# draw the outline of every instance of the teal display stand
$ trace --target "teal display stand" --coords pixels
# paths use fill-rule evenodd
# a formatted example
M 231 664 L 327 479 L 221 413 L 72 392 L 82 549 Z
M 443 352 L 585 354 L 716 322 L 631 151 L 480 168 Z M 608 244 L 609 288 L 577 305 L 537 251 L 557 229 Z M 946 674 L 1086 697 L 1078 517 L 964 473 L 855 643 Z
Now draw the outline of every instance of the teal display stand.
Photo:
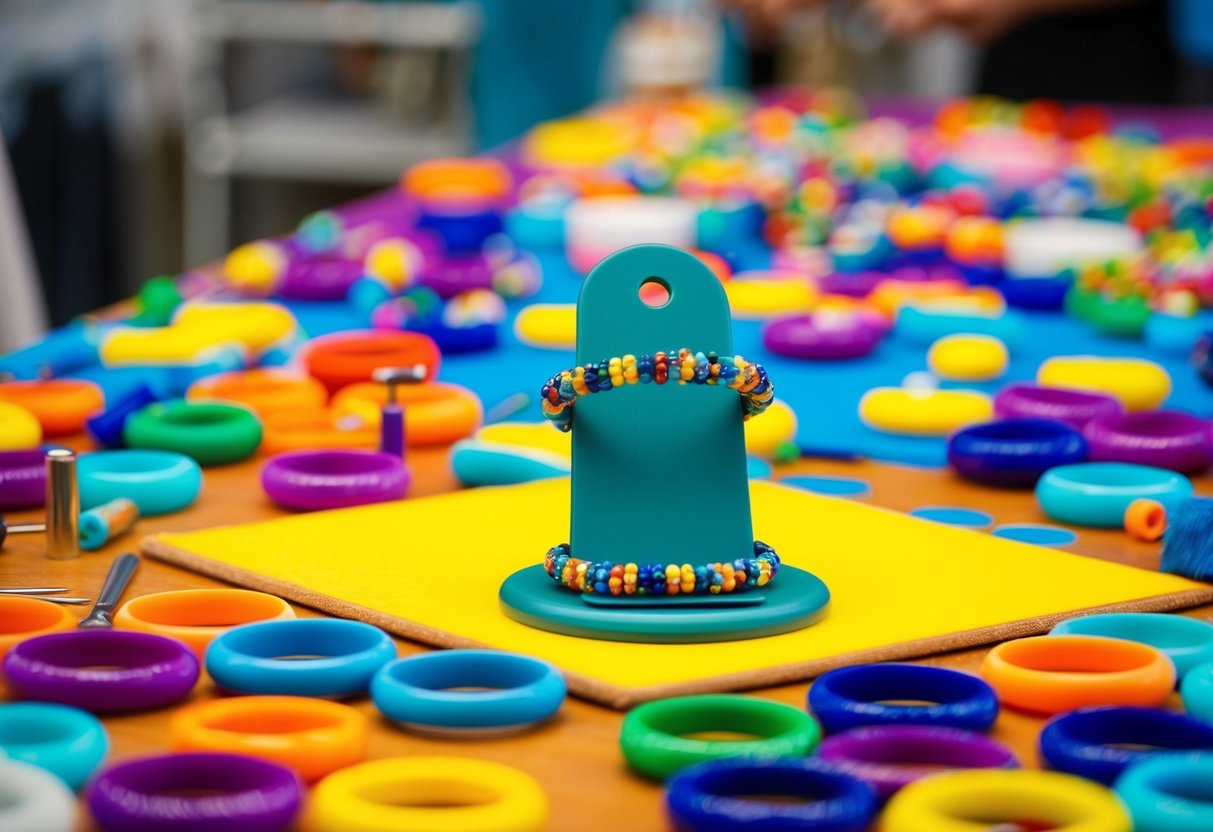
M 753 546 L 743 422 L 737 393 L 722 387 L 671 382 L 664 384 L 634 384 L 576 401 L 572 432 L 571 552 L 574 558 L 591 561 L 706 564 L 752 557 Z M 674 352 L 681 348 L 733 355 L 731 318 L 726 296 L 718 279 L 693 254 L 665 245 L 641 245 L 621 250 L 600 262 L 585 280 L 578 299 L 576 360 L 579 366 L 627 354 Z M 501 598 L 506 614 L 533 626 L 592 637 L 641 641 L 695 641 L 753 637 L 800 628 L 821 618 L 829 592 L 813 575 L 786 568 L 762 591 L 767 600 L 756 606 L 725 594 L 666 604 L 662 598 L 621 598 L 605 607 L 557 585 L 538 567 L 517 572 L 502 587 Z M 643 283 L 660 283 L 670 295 L 662 306 L 650 306 L 639 297 Z

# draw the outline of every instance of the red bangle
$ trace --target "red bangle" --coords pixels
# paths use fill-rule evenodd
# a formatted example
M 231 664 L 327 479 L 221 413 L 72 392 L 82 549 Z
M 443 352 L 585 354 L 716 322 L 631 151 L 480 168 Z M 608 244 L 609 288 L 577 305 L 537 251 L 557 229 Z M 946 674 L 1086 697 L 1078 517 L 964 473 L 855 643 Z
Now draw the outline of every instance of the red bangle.
M 411 332 L 358 331 L 325 336 L 314 340 L 307 346 L 304 362 L 309 373 L 323 383 L 331 393 L 351 384 L 371 380 L 374 370 L 383 367 L 406 367 L 420 364 L 425 366 L 427 382 L 436 377 L 440 360 L 440 352 L 434 341 L 425 335 Z

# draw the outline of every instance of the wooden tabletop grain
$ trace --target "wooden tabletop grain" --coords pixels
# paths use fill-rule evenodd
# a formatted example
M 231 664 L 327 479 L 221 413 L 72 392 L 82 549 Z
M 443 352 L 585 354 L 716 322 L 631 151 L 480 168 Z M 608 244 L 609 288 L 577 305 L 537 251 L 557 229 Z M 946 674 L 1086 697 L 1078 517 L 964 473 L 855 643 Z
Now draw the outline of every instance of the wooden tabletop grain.
M 541 783 L 551 800 L 550 830 L 602 830 L 626 828 L 631 832 L 666 829 L 661 788 L 627 772 L 616 744 L 622 713 L 570 699 L 554 721 L 522 734 L 499 738 L 470 740 L 430 738 L 410 733 L 384 722 L 367 699 L 351 703 L 372 721 L 370 759 L 419 755 L 469 756 L 499 761 L 528 772 Z M 47 561 L 41 535 L 12 536 L 0 554 L 0 586 L 53 584 L 71 587 L 72 593 L 95 598 L 111 559 L 122 551 L 136 551 L 140 536 L 165 531 L 181 531 L 266 519 L 284 514 L 266 499 L 259 484 L 260 457 L 235 465 L 206 469 L 203 491 L 195 506 L 178 514 L 140 520 L 135 532 L 75 561 Z M 900 510 L 939 504 L 979 508 L 992 514 L 999 523 L 1045 522 L 1030 493 L 987 489 L 958 481 L 946 472 L 877 464 L 806 460 L 777 470 L 777 476 L 812 473 L 861 477 L 871 484 L 870 503 Z M 104 719 L 112 740 L 111 761 L 167 751 L 166 726 L 172 709 Z M 1158 564 L 1159 546 L 1134 542 L 1118 532 L 1083 530 L 1071 550 L 1084 555 L 1154 569 Z M 125 597 L 172 589 L 217 586 L 219 582 L 146 558 Z M 446 448 L 409 453 L 415 479 L 410 496 L 438 493 L 459 487 L 448 467 Z M 1036 738 L 1043 720 L 1013 712 L 1003 712 L 992 734 L 1015 750 L 1028 765 L 1037 766 Z M 928 658 L 923 662 L 975 672 L 985 650 L 974 650 Z M 752 694 L 803 707 L 808 683 L 758 690 Z M 191 697 L 196 700 L 219 695 L 205 675 Z M 1184 613 L 1213 622 L 1213 605 Z M 399 651 L 404 656 L 427 648 L 400 640 Z M 10 514 L 10 521 L 36 518 L 37 511 Z M 80 831 L 97 828 L 81 812 Z M 1209 481 L 1201 481 L 1197 490 L 1211 492 Z M 316 614 L 299 608 L 300 615 Z

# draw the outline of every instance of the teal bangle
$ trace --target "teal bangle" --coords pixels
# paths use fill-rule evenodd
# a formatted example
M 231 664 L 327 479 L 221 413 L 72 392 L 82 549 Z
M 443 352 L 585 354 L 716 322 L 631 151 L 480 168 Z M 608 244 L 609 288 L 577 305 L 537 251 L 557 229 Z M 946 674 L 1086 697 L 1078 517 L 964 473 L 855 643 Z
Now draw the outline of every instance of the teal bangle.
M 1115 791 L 1131 815 L 1134 832 L 1207 832 L 1213 828 L 1213 752 L 1165 753 L 1155 755 L 1129 768 L 1116 782 Z
M 1123 528 L 1125 511 L 1134 500 L 1144 497 L 1158 501 L 1171 513 L 1179 502 L 1193 494 L 1193 486 L 1187 477 L 1172 471 L 1145 465 L 1110 462 L 1090 462 L 1056 467 L 1045 473 L 1037 484 L 1036 496 L 1041 509 L 1053 520 L 1083 526 L 1113 528 Z
M 808 755 L 821 741 L 821 730 L 816 720 L 798 708 L 778 702 L 735 695 L 698 695 L 672 698 L 646 703 L 629 712 L 622 723 L 620 743 L 624 758 L 634 771 L 650 779 L 663 780 L 689 765 L 709 760 L 742 755 L 767 758 Z M 736 741 L 702 739 L 686 736 L 711 731 L 724 731 L 755 735 L 760 739 Z
M 1168 656 L 1175 666 L 1177 679 L 1181 679 L 1196 666 L 1213 661 L 1213 624 L 1197 619 L 1172 614 L 1152 613 L 1108 613 L 1080 617 L 1061 622 L 1052 629 L 1050 635 L 1071 634 L 1101 636 L 1138 642 L 1155 647 Z
M 149 405 L 128 419 L 124 431 L 124 440 L 129 447 L 173 451 L 188 455 L 203 466 L 227 464 L 245 459 L 255 452 L 262 439 L 262 426 L 257 416 L 247 408 L 229 403 L 175 400 Z
M 202 472 L 194 460 L 182 454 L 165 451 L 124 449 L 87 453 L 80 456 L 77 469 L 81 509 L 87 511 L 120 498 L 130 499 L 137 505 L 141 516 L 153 516 L 182 510 L 192 504 L 199 494 L 202 483 Z
M 1186 712 L 1194 718 L 1213 725 L 1213 661 L 1192 668 L 1184 678 L 1181 684 L 1180 690 Z

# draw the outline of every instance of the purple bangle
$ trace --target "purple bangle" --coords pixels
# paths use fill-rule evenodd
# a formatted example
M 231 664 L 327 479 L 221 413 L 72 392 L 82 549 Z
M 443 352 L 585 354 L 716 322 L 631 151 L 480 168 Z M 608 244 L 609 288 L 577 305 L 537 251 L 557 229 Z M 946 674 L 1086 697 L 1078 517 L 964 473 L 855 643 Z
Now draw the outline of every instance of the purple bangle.
M 120 713 L 154 709 L 183 699 L 193 688 L 199 674 L 198 660 L 187 646 L 171 638 L 142 632 L 98 629 L 52 634 L 31 638 L 13 647 L 4 659 L 3 668 L 10 690 L 21 698 L 70 705 L 96 713 Z
M 477 253 L 467 255 L 447 258 L 439 262 L 422 277 L 422 283 L 443 298 L 448 298 L 473 289 L 492 289 L 494 269 L 491 260 L 484 254 Z
M 832 736 L 823 741 L 817 755 L 837 770 L 862 780 L 873 786 L 881 800 L 886 800 L 903 787 L 943 768 L 1018 768 L 1020 763 L 1015 754 L 1001 744 L 981 734 L 959 729 L 937 726 L 892 725 L 855 728 Z
M 996 415 L 1002 418 L 1039 418 L 1065 422 L 1080 430 L 1090 421 L 1099 417 L 1117 415 L 1123 412 L 1123 407 L 1119 401 L 1111 396 L 1083 391 L 1049 387 L 1023 383 L 1009 385 L 998 392 L 994 399 L 994 408 Z
M 1209 422 L 1178 411 L 1157 411 L 1153 412 L 1120 414 L 1092 419 L 1082 431 L 1090 445 L 1090 460 L 1134 463 L 1164 468 L 1187 474 L 1199 473 L 1207 468 L 1213 460 L 1213 433 Z
M 86 790 L 86 801 L 97 823 L 108 832 L 160 832 L 171 829 L 180 832 L 276 832 L 290 828 L 302 803 L 302 786 L 296 774 L 280 764 L 241 755 L 218 753 L 184 753 L 153 756 L 116 764 L 99 775 Z
M 410 474 L 401 457 L 390 453 L 348 450 L 291 451 L 274 457 L 264 465 L 261 477 L 264 490 L 275 503 L 290 510 L 304 511 L 354 506 L 399 499 L 405 495 L 410 481 Z
M 38 507 L 43 505 L 45 500 L 45 453 L 41 449 L 0 452 L 0 510 L 5 510 Z
M 883 330 L 870 317 L 859 313 L 841 313 L 799 315 L 774 320 L 764 328 L 762 335 L 764 345 L 776 354 L 798 358 L 832 360 L 862 357 L 872 351 L 882 338 Z

